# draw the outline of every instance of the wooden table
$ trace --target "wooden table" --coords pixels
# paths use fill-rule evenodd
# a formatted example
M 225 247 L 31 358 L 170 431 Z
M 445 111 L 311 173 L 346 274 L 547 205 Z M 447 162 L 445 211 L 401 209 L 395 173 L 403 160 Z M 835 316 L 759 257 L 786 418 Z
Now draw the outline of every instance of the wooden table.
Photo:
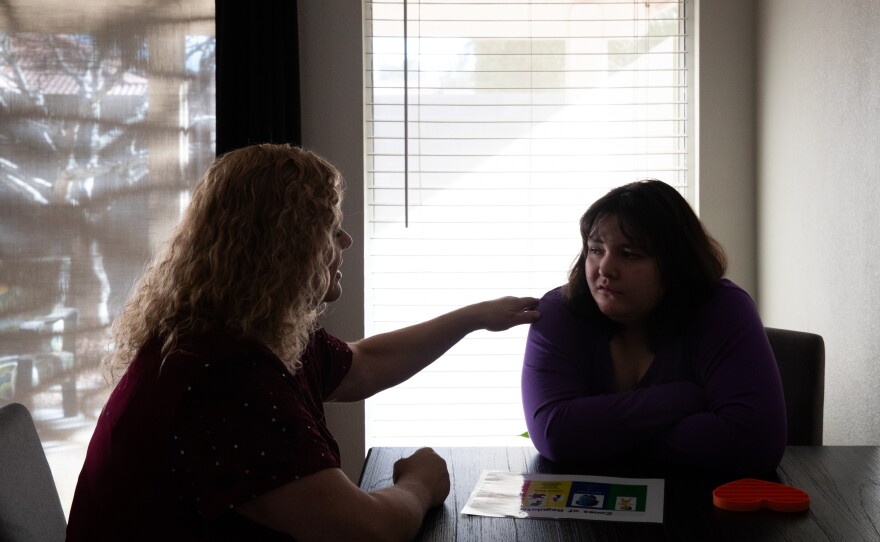
M 765 510 L 747 513 L 729 512 L 713 507 L 711 489 L 728 480 L 709 480 L 687 475 L 657 476 L 665 479 L 664 523 L 658 524 L 598 521 L 496 518 L 460 514 L 483 469 L 514 472 L 629 476 L 622 472 L 593 472 L 588 468 L 557 465 L 543 458 L 531 447 L 489 448 L 435 448 L 447 461 L 452 484 L 451 492 L 442 507 L 429 512 L 418 539 L 426 541 L 652 541 L 832 541 L 837 542 L 880 541 L 880 446 L 790 446 L 774 476 L 767 480 L 791 485 L 807 492 L 811 498 L 810 510 L 797 513 L 782 513 Z M 372 448 L 367 455 L 359 486 L 368 492 L 390 486 L 393 463 L 398 459 L 410 455 L 416 448 Z M 632 477 L 649 477 L 642 473 L 634 473 Z

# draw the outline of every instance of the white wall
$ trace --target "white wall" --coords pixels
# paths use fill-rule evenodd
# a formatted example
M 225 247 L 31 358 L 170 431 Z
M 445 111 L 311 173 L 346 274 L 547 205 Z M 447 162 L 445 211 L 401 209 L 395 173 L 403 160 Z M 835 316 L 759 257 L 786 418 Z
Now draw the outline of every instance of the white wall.
M 880 3 L 876 0 L 849 0 L 840 3 L 823 0 L 777 0 L 757 3 L 758 61 L 758 205 L 760 307 L 766 324 L 820 333 L 826 341 L 825 444 L 880 444 L 880 300 L 880 213 L 876 212 L 880 194 L 880 72 Z

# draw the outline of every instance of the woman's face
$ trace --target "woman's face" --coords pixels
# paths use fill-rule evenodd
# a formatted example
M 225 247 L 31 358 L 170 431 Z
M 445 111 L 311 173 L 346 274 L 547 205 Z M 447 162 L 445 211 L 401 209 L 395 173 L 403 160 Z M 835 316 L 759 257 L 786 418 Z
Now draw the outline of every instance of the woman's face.
M 586 279 L 591 293 L 601 312 L 617 323 L 626 326 L 643 323 L 660 302 L 663 292 L 659 267 L 656 259 L 623 235 L 616 215 L 603 215 L 598 218 L 588 239 L 585 266 Z
M 343 229 L 339 228 L 335 236 L 334 257 L 329 267 L 330 279 L 330 284 L 323 302 L 332 302 L 338 300 L 342 292 L 341 282 L 342 274 L 340 270 L 342 262 L 342 252 L 353 244 L 353 238 Z

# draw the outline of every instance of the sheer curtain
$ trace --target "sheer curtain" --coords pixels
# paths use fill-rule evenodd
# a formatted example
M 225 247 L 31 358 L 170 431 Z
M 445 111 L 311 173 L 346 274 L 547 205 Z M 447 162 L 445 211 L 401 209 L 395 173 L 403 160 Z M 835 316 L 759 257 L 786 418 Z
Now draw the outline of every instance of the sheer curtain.
M 503 295 L 540 295 L 565 281 L 568 268 L 580 249 L 577 219 L 595 199 L 614 187 L 646 176 L 665 180 L 691 198 L 688 126 L 688 1 L 511 1 L 377 0 L 365 2 L 365 74 L 367 233 L 366 332 L 373 333 L 413 323 L 467 303 Z M 518 386 L 526 327 L 502 333 L 475 332 L 426 371 L 367 402 L 367 445 L 527 445 Z
M 94 423 L 109 391 L 99 367 L 109 324 L 147 261 L 178 219 L 192 185 L 214 157 L 215 135 L 214 5 L 211 0 L 138 5 L 98 0 L 81 1 L 11 0 L 0 13 L 0 369 L 0 402 L 22 402 L 32 410 L 64 504 L 68 507 Z

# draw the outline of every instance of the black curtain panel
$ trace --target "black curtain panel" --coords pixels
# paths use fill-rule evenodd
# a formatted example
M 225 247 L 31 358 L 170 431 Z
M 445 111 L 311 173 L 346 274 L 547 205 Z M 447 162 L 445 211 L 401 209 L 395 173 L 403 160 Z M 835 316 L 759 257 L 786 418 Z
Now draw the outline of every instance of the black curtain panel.
M 254 143 L 301 143 L 301 120 L 298 47 L 297 4 L 296 0 L 278 0 L 255 2 L 247 2 L 240 0 L 216 0 L 216 128 L 217 132 L 216 151 L 217 155 Z

